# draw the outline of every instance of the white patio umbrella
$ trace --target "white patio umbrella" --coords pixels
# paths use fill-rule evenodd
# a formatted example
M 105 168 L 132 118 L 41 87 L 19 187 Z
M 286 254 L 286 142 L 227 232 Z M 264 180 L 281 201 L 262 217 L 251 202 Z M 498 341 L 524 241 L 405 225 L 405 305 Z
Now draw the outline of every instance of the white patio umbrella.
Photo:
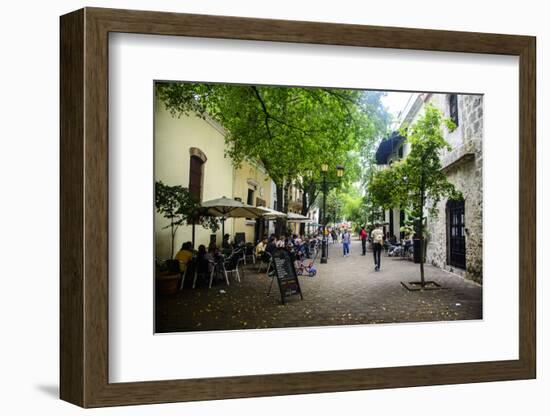
M 255 208 L 260 209 L 263 213 L 260 218 L 263 218 L 267 220 L 275 220 L 273 219 L 284 218 L 288 215 L 284 213 L 276 210 L 265 207 L 257 207 Z
M 256 208 L 260 209 L 264 212 L 261 217 L 261 219 L 265 220 L 268 222 L 274 220 L 285 218 L 288 216 L 284 213 L 276 210 L 265 207 L 258 207 Z
M 222 236 L 225 235 L 224 225 L 227 218 L 256 218 L 261 217 L 264 212 L 263 210 L 234 199 L 223 196 L 223 197 L 201 203 L 201 206 L 207 209 L 207 213 L 212 216 L 221 217 L 222 225 Z
M 291 212 L 287 214 L 287 222 L 303 223 L 312 222 L 314 221 L 309 218 L 300 214 L 292 213 Z

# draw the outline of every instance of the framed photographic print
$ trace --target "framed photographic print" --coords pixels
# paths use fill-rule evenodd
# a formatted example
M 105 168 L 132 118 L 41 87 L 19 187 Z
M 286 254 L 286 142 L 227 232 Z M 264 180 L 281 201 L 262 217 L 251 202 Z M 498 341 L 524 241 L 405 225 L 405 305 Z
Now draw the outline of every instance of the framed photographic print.
M 60 398 L 83 407 L 93 407 L 524 379 L 536 377 L 535 288 L 536 201 L 535 184 L 535 37 L 91 8 L 61 16 L 61 369 Z

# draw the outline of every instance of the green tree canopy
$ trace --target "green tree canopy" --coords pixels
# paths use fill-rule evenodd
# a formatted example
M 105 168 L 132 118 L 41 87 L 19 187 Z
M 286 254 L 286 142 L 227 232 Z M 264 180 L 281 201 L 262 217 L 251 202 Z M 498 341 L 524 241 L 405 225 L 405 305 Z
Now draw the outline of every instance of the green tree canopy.
M 274 181 L 279 185 L 302 177 L 304 184 L 319 181 L 320 164 L 329 162 L 335 174 L 334 167 L 339 164 L 347 166 L 344 181 L 354 180 L 360 169 L 357 165 L 357 157 L 352 156 L 359 154 L 366 145 L 371 146 L 379 128 L 376 103 L 378 95 L 369 96 L 365 91 L 323 88 L 279 87 L 247 85 L 189 83 L 159 83 L 156 88 L 157 94 L 168 110 L 177 116 L 194 114 L 215 119 L 227 130 L 228 154 L 237 166 L 245 158 L 253 158 L 261 161 Z
M 387 131 L 389 116 L 380 100 L 385 93 L 347 89 L 192 83 L 157 83 L 156 88 L 157 96 L 174 116 L 197 115 L 203 118 L 211 117 L 226 129 L 227 153 L 237 167 L 246 157 L 261 161 L 277 188 L 277 210 L 288 212 L 289 192 L 291 184 L 303 189 L 302 214 L 306 215 L 321 192 L 321 164 L 329 164 L 327 181 L 344 190 L 362 178 L 367 162 L 366 155 L 371 155 L 375 140 Z M 343 178 L 336 178 L 336 165 L 343 165 L 346 171 Z M 277 228 L 278 232 L 283 231 L 284 225 L 279 221 Z
M 326 211 L 325 218 L 326 224 L 333 223 L 335 224 L 342 220 L 343 212 L 343 202 L 341 193 L 336 189 L 332 189 L 327 193 L 326 202 Z
M 162 83 L 157 85 L 157 93 L 168 109 L 175 115 L 195 113 L 203 117 L 209 116 L 220 122 L 228 132 L 226 139 L 229 145 L 229 154 L 237 165 L 246 157 L 255 158 L 262 161 L 274 180 L 292 175 L 299 175 L 311 171 L 317 171 L 329 155 L 335 164 L 344 163 L 347 151 L 358 149 L 358 141 L 367 138 L 369 131 L 375 128 L 362 103 L 362 92 L 355 90 L 342 90 L 323 88 L 293 88 L 247 85 L 185 83 Z

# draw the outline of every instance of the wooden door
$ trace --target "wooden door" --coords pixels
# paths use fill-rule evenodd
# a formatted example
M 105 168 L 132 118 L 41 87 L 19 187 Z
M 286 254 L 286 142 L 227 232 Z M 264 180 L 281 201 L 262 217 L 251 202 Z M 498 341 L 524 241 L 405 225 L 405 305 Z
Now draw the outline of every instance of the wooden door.
M 465 223 L 465 211 L 464 200 L 449 200 L 447 204 L 448 248 L 448 263 L 453 266 L 460 268 L 465 269 L 466 265 Z

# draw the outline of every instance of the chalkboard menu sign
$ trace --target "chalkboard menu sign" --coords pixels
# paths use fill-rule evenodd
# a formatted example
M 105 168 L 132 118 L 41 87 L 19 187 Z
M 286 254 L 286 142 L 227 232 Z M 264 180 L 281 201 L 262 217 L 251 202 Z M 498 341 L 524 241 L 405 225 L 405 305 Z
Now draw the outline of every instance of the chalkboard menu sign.
M 299 295 L 302 300 L 303 297 L 294 264 L 291 259 L 289 253 L 283 249 L 277 249 L 273 255 L 273 262 L 277 280 L 281 295 L 281 300 L 284 305 L 285 301 L 285 298 L 295 295 Z

